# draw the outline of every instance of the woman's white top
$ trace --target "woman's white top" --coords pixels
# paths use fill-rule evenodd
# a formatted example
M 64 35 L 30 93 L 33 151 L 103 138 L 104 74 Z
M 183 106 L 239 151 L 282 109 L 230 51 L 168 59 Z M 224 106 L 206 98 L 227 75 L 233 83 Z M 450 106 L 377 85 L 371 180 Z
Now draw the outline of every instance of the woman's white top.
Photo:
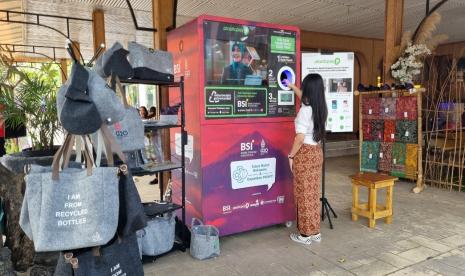
M 312 110 L 311 106 L 307 106 L 303 104 L 302 105 L 299 111 L 295 120 L 295 127 L 296 133 L 301 133 L 305 135 L 304 142 L 304 144 L 317 145 L 318 145 L 318 143 L 314 141 L 313 136 L 314 129 L 314 125 L 312 115 Z

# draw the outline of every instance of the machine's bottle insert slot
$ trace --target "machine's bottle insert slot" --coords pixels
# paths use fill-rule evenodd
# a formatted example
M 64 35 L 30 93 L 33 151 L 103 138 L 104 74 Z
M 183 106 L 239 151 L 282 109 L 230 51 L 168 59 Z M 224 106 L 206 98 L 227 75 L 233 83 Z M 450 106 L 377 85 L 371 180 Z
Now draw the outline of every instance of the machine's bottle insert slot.
M 293 69 L 288 66 L 284 66 L 283 68 L 282 66 L 278 72 L 279 81 L 278 84 L 281 89 L 286 90 L 290 90 L 290 89 L 284 81 L 284 80 L 288 80 L 290 83 L 295 84 L 296 79 L 295 74 Z

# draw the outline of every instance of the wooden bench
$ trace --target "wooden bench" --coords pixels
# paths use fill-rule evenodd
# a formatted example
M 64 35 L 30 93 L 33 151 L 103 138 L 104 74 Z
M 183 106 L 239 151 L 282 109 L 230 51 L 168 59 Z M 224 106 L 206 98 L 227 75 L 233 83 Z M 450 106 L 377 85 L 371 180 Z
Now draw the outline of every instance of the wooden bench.
M 367 217 L 369 221 L 369 228 L 375 228 L 376 219 L 384 218 L 386 224 L 392 223 L 393 210 L 392 212 L 392 199 L 394 183 L 399 178 L 391 176 L 375 173 L 365 172 L 350 176 L 352 180 L 352 206 L 351 210 L 352 214 L 352 221 L 357 221 L 359 216 Z M 368 188 L 368 203 L 359 203 L 359 186 L 363 186 Z M 385 205 L 377 204 L 377 189 L 386 188 L 387 192 Z

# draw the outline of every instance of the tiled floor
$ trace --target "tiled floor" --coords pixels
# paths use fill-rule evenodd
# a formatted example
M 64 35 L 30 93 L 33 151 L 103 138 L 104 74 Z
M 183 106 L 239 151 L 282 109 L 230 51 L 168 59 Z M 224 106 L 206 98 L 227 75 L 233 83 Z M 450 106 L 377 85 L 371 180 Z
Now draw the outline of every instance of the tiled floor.
M 295 228 L 287 228 L 281 225 L 221 238 L 221 257 L 204 261 L 196 261 L 187 253 L 175 252 L 157 259 L 154 263 L 143 265 L 146 275 L 277 275 L 435 275 L 465 275 L 465 193 L 452 192 L 430 188 L 419 194 L 412 194 L 413 182 L 398 182 L 394 190 L 394 224 L 386 225 L 379 219 L 375 229 L 368 228 L 366 219 L 361 218 L 356 223 L 350 220 L 351 190 L 349 175 L 356 171 L 358 159 L 355 157 L 329 158 L 327 162 L 327 195 L 338 216 L 334 221 L 335 229 L 331 230 L 326 221 L 322 222 L 323 241 L 319 244 L 314 244 L 307 246 L 294 243 L 289 239 L 289 235 Z M 154 185 L 142 189 L 155 189 Z

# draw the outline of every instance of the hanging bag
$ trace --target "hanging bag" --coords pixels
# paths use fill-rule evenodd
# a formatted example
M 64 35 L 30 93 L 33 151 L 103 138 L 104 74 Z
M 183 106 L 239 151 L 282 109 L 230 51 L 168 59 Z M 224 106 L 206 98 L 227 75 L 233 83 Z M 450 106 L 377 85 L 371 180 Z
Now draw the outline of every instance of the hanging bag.
M 171 53 L 164 51 L 157 50 L 149 48 L 135 42 L 129 42 L 128 45 L 129 54 L 128 58 L 131 65 L 134 70 L 134 79 L 150 80 L 166 82 L 174 82 L 173 69 L 173 58 Z
M 200 260 L 204 260 L 209 258 L 216 257 L 220 255 L 219 237 L 219 230 L 215 227 L 211 225 L 204 225 L 200 220 L 196 218 L 192 218 L 191 229 L 191 235 L 190 252 L 191 256 L 195 258 Z
M 133 70 L 127 59 L 128 51 L 124 49 L 122 45 L 118 42 L 115 42 L 112 47 L 99 56 L 95 63 L 94 70 L 98 74 L 103 78 L 108 78 L 111 74 L 115 74 L 121 78 L 124 79 L 132 78 L 134 74 Z
M 124 107 L 125 114 L 123 120 L 114 124 L 110 128 L 113 135 L 117 143 L 119 143 L 123 152 L 126 152 L 142 150 L 144 147 L 144 125 L 137 109 L 129 105 L 126 98 L 126 94 L 124 89 L 121 84 L 119 78 L 115 75 L 116 87 L 116 91 L 120 93 Z
M 74 136 L 67 134 L 65 141 L 54 157 L 52 167 L 32 166 L 25 178 L 26 184 L 26 190 L 20 217 L 20 226 L 26 234 L 34 243 L 36 252 L 53 251 L 59 251 L 103 245 L 109 242 L 115 234 L 118 223 L 119 203 L 118 196 L 118 173 L 120 169 L 116 167 L 108 167 L 92 168 L 93 163 L 87 143 L 87 139 L 83 138 L 85 151 L 86 169 L 67 168 Z M 63 170 L 59 172 L 60 158 L 63 158 Z
M 88 249 L 60 254 L 55 271 L 54 276 L 124 276 L 144 276 L 143 266 L 140 260 L 136 234 L 134 233 L 122 239 L 116 237 L 107 245 L 100 247 L 99 250 L 92 249 Z
M 70 77 L 67 82 L 59 89 L 57 100 L 60 98 L 58 105 L 61 107 L 58 112 L 59 118 L 62 125 L 65 130 L 72 134 L 81 135 L 92 133 L 99 129 L 102 122 L 102 120 L 95 104 L 92 100 L 87 87 L 87 83 L 89 78 L 89 73 L 80 63 L 74 63 L 72 67 Z
M 152 217 L 147 222 L 147 227 L 145 227 L 141 236 L 142 254 L 149 256 L 156 256 L 167 252 L 171 250 L 174 244 L 175 238 L 175 219 L 172 213 L 167 213 L 162 216 Z
M 144 148 L 144 125 L 136 108 L 130 106 L 127 102 L 125 92 L 121 84 L 118 76 L 112 74 L 112 83 L 115 87 L 115 91 L 120 92 L 124 108 L 124 118 L 119 122 L 114 123 L 113 125 L 109 126 L 110 132 L 117 144 L 119 144 L 126 159 L 126 163 L 130 169 L 143 167 L 144 161 L 141 152 Z M 99 133 L 92 134 L 92 142 L 97 151 L 96 164 L 100 166 L 102 147 L 100 146 L 104 140 Z
M 121 173 L 119 179 L 119 202 L 120 204 L 117 233 L 122 237 L 135 233 L 137 230 L 142 229 L 147 225 L 145 213 L 141 201 L 139 193 L 136 187 L 132 176 L 129 170 L 125 170 L 124 173 Z M 108 166 L 113 166 L 114 162 L 114 158 L 113 153 L 116 153 L 121 160 L 127 165 L 126 155 L 122 153 L 120 145 L 115 141 L 108 126 L 107 127 L 104 123 L 99 131 L 99 135 L 102 140 L 99 145 L 105 148 L 105 152 Z M 101 158 L 102 149 L 97 149 L 98 157 Z M 96 166 L 100 166 L 100 163 Z
M 96 107 L 98 114 L 96 115 L 90 115 L 96 113 L 85 110 L 81 110 L 77 108 L 70 109 L 65 106 L 67 98 L 67 94 L 65 89 L 60 89 L 57 95 L 57 107 L 58 115 L 62 124 L 65 126 L 65 122 L 62 116 L 74 116 L 66 120 L 65 118 L 66 123 L 71 124 L 76 131 L 70 131 L 71 133 L 82 134 L 90 134 L 98 130 L 102 121 L 109 125 L 113 124 L 122 120 L 125 114 L 123 105 L 121 101 L 112 89 L 107 85 L 106 81 L 102 78 L 94 71 L 79 65 L 84 70 L 87 72 L 88 76 L 86 83 L 86 92 L 89 98 Z M 92 125 L 94 127 L 90 130 L 88 125 Z

